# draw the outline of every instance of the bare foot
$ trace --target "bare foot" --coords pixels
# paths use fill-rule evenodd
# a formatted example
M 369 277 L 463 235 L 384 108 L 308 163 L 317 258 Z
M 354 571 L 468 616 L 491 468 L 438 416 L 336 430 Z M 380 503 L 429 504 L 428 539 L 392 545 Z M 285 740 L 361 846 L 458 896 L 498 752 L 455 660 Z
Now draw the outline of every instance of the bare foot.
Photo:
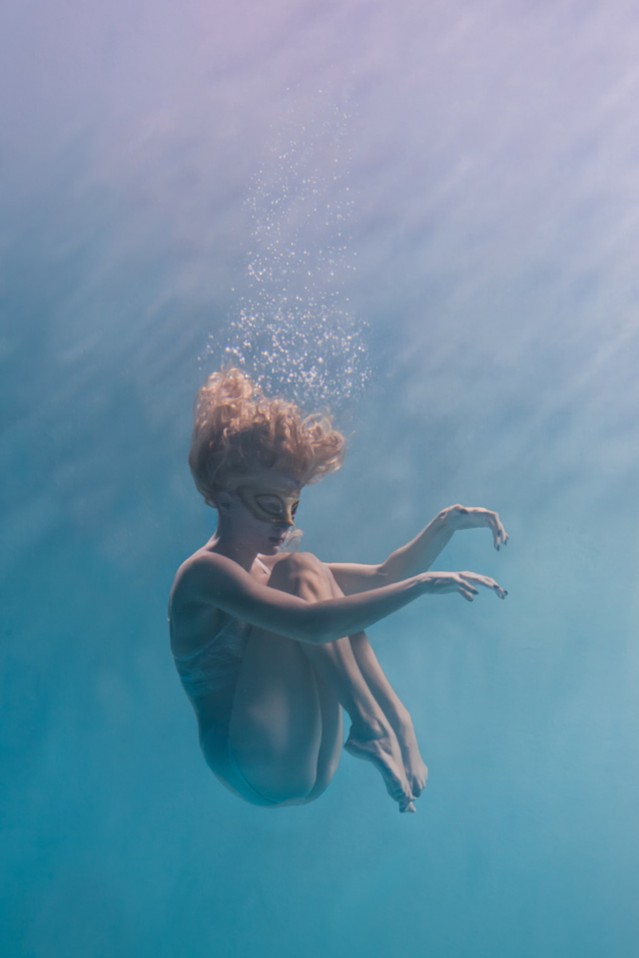
M 421 756 L 413 726 L 410 722 L 399 728 L 395 729 L 401 752 L 408 783 L 414 796 L 419 797 L 426 787 L 428 776 L 428 769 Z
M 352 728 L 344 747 L 353 756 L 370 761 L 378 768 L 385 783 L 389 795 L 399 804 L 400 812 L 416 812 L 411 789 L 405 773 L 399 744 L 393 732 L 380 725 L 379 728 L 364 728 L 356 730 Z

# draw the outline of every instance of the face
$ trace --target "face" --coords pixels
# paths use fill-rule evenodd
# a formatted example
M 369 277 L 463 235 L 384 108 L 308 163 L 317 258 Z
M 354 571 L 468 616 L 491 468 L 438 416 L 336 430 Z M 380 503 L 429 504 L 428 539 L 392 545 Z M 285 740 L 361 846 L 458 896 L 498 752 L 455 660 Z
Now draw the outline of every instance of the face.
M 279 548 L 284 542 L 288 534 L 293 527 L 300 497 L 300 484 L 289 476 L 269 472 L 267 473 L 242 477 L 233 490 L 233 494 L 251 517 L 259 522 L 264 531 L 264 538 L 269 542 L 269 548 Z
M 295 525 L 295 514 L 300 503 L 299 491 L 288 493 L 284 490 L 251 485 L 238 486 L 237 493 L 251 515 L 263 522 L 269 522 L 275 525 L 285 525 L 291 527 Z

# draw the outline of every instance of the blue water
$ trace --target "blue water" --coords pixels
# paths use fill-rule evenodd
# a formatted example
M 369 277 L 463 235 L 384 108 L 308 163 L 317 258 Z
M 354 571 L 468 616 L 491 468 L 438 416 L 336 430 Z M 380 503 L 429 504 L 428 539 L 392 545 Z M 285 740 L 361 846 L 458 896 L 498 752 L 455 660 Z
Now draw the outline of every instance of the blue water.
M 638 573 L 639 323 L 637 316 L 639 17 L 632 3 L 383 2 L 175 4 L 10 3 L 0 12 L 0 389 L 2 401 L 2 824 L 0 952 L 6 957 L 174 956 L 385 958 L 406 953 L 444 958 L 635 958 L 639 931 Z M 330 790 L 314 805 L 271 813 L 241 803 L 215 783 L 198 752 L 193 717 L 172 669 L 166 626 L 166 598 L 175 568 L 211 531 L 212 516 L 198 500 L 186 468 L 192 398 L 206 371 L 207 352 L 252 295 L 246 267 L 253 224 L 247 200 L 261 172 L 273 170 L 273 145 L 297 122 L 315 135 L 314 170 L 338 208 L 349 185 L 348 262 L 329 296 L 364 329 L 371 379 L 350 404 L 335 386 L 351 449 L 343 472 L 306 492 L 300 514 L 306 545 L 325 559 L 378 561 L 417 532 L 440 507 L 456 501 L 499 509 L 512 538 L 505 552 L 492 551 L 487 533 L 460 533 L 439 565 L 494 574 L 510 591 L 505 604 L 483 594 L 471 607 L 453 596 L 426 599 L 370 630 L 379 658 L 412 713 L 432 778 L 416 816 L 398 816 L 372 768 L 345 757 Z M 340 177 L 332 180 L 336 146 L 329 129 L 339 130 Z M 321 223 L 308 237 L 322 243 Z

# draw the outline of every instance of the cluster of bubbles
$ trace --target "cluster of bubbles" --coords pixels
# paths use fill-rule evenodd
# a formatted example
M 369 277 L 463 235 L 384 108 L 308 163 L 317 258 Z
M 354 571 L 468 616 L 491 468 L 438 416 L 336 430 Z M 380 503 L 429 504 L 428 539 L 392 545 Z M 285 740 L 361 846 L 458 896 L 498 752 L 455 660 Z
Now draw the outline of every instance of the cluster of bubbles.
M 348 183 L 347 114 L 341 107 L 331 107 L 324 121 L 300 125 L 292 118 L 280 125 L 278 142 L 254 179 L 247 200 L 251 223 L 250 240 L 244 289 L 238 296 L 238 311 L 223 330 L 210 337 L 207 353 L 220 365 L 236 365 L 246 370 L 268 394 L 286 396 L 308 411 L 328 407 L 342 411 L 362 394 L 370 375 L 365 325 L 350 313 L 343 287 L 354 266 L 348 230 L 353 207 Z

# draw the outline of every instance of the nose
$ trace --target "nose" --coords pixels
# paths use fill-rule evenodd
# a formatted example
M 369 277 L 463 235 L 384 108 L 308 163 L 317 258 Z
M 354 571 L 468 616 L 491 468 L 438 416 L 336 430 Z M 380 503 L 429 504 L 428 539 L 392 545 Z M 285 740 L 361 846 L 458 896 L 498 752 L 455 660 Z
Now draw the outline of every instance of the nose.
M 280 524 L 287 528 L 292 528 L 295 524 L 295 519 L 290 507 L 287 507 L 284 515 L 278 519 L 278 524 Z

